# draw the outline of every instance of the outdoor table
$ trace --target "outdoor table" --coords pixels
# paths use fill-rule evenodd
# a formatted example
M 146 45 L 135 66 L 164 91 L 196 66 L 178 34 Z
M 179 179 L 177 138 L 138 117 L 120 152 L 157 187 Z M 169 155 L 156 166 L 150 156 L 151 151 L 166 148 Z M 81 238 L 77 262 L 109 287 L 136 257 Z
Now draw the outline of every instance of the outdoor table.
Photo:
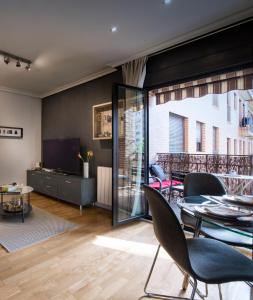
M 220 173 L 211 173 L 215 176 L 222 179 L 227 187 L 229 187 L 228 181 L 231 180 L 236 180 L 240 182 L 236 187 L 236 190 L 231 190 L 233 189 L 228 188 L 228 194 L 243 194 L 243 193 L 246 189 L 253 181 L 253 176 L 249 175 L 242 175 L 236 174 L 230 173 L 232 174 Z

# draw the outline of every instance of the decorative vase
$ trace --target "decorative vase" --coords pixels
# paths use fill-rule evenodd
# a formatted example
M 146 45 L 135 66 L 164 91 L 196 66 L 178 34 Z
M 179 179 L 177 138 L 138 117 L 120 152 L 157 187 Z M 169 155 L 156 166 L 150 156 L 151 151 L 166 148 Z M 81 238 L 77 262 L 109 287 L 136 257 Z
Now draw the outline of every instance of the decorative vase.
M 89 178 L 89 163 L 88 162 L 84 162 L 83 165 L 83 178 Z

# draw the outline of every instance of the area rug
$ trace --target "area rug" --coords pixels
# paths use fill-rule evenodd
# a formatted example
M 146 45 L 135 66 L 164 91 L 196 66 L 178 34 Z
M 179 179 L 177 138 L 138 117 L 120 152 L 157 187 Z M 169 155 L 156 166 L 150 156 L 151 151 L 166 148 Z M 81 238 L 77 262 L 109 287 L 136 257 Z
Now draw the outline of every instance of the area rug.
M 73 229 L 78 227 L 78 225 L 65 220 L 41 209 L 33 206 L 32 212 L 25 218 L 25 222 L 23 224 L 20 216 L 14 217 L 0 217 L 0 244 L 9 252 L 13 252 L 25 248 L 59 234 Z

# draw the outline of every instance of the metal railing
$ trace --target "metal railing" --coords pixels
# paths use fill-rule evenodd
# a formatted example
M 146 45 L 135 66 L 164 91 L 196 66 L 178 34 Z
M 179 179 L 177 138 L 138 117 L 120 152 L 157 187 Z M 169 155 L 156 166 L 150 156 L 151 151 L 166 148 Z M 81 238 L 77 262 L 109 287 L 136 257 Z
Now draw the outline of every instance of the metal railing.
M 230 171 L 234 171 L 238 174 L 251 175 L 253 174 L 253 155 L 234 155 L 212 154 L 197 154 L 175 153 L 157 153 L 157 162 L 163 168 L 164 172 L 168 175 L 173 171 L 183 171 L 196 172 L 219 173 L 229 173 Z

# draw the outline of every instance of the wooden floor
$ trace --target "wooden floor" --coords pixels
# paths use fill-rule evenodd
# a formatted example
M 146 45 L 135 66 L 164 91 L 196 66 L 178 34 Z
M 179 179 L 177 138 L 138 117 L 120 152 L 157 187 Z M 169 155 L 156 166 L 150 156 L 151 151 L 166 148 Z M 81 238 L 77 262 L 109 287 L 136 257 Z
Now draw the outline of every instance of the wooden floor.
M 90 300 L 137 300 L 143 293 L 143 287 L 156 250 L 157 242 L 154 236 L 151 224 L 143 221 L 113 229 L 111 225 L 111 217 L 109 213 L 101 209 L 93 207 L 85 209 L 83 215 L 80 217 L 78 207 L 63 203 L 37 194 L 32 194 L 32 204 L 54 214 L 79 224 L 79 228 L 55 237 L 23 250 L 9 254 L 1 247 L 0 252 L 0 299 L 40 300 L 44 299 L 65 300 L 85 299 Z M 163 251 L 160 256 L 152 278 L 150 287 L 155 291 L 173 294 L 179 293 L 183 277 L 169 257 Z M 248 300 L 250 291 L 244 282 L 222 285 L 224 299 L 233 300 Z M 217 286 L 211 286 L 209 299 L 214 300 L 218 299 L 218 291 Z M 189 295 L 190 290 L 185 293 Z

